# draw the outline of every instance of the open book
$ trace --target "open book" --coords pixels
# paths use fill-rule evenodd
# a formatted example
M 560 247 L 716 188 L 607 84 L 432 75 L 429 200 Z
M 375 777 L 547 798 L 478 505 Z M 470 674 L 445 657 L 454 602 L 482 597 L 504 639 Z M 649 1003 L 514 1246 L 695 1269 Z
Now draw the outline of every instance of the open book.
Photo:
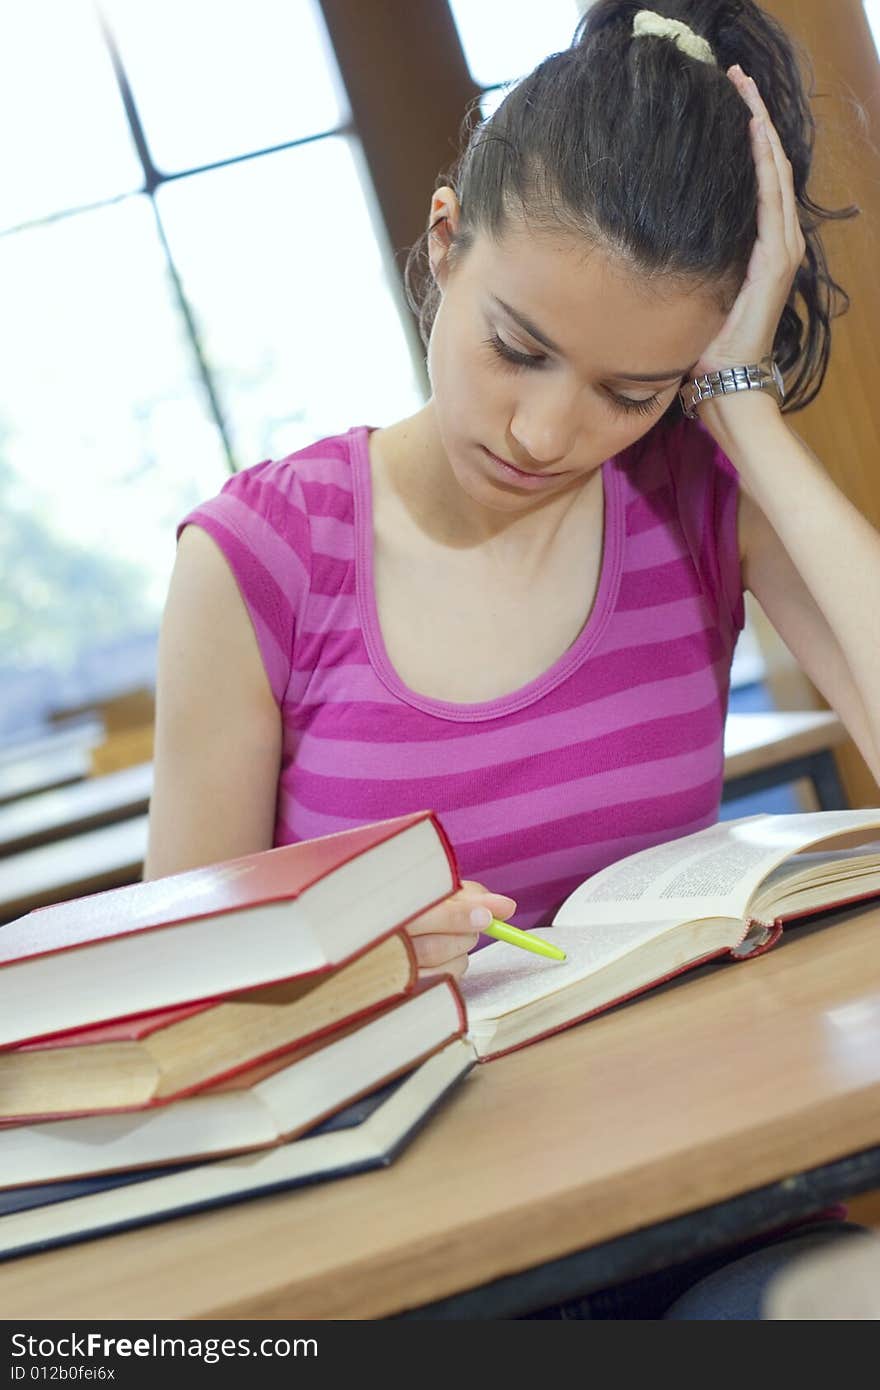
M 460 987 L 468 1010 L 469 1035 L 482 1061 L 513 1050 L 602 1011 L 711 959 L 727 955 L 740 959 L 763 953 L 776 944 L 785 923 L 816 912 L 880 895 L 880 808 L 781 815 L 765 814 L 728 821 L 625 857 L 591 876 L 570 895 L 541 934 L 567 951 L 567 961 L 559 964 L 500 942 L 473 955 Z

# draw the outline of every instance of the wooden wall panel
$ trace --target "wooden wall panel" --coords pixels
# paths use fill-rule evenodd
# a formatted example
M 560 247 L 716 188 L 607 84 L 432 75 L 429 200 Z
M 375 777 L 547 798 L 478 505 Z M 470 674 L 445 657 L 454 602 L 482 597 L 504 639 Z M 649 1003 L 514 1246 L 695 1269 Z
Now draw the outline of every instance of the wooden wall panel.
M 764 0 L 764 5 L 808 51 L 816 74 L 813 108 L 818 124 L 812 195 L 824 206 L 838 207 L 854 203 L 863 210 L 857 219 L 826 225 L 825 244 L 832 274 L 851 296 L 851 309 L 833 323 L 832 350 L 826 381 L 816 402 L 789 418 L 793 428 L 818 455 L 835 481 L 875 526 L 880 527 L 880 199 L 880 63 L 861 0 Z M 799 670 L 780 640 L 764 625 L 755 626 L 768 663 L 770 687 L 780 708 L 825 707 L 825 702 Z M 845 744 L 836 756 L 850 800 L 856 806 L 878 805 L 878 787 L 853 744 Z
M 408 248 L 417 241 L 427 224 L 431 196 L 438 175 L 447 171 L 457 159 L 460 127 L 469 105 L 480 91 L 470 75 L 451 12 L 444 0 L 320 0 L 372 184 L 392 257 L 401 280 L 401 307 L 409 319 L 402 291 L 403 272 Z M 426 397 L 429 389 L 415 316 L 407 326 Z

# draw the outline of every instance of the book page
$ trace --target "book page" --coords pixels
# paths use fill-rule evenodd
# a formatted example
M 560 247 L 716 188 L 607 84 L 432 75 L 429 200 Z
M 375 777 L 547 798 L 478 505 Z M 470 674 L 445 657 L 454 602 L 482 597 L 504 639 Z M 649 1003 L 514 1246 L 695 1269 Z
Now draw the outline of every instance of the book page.
M 846 878 L 859 869 L 872 870 L 880 859 L 880 841 L 834 852 L 802 852 L 775 867 L 766 877 L 762 884 L 762 889 L 784 888 L 791 879 L 803 877 L 805 871 L 819 870 L 826 871 L 834 878 Z M 831 873 L 834 868 L 839 868 L 840 873 Z
M 880 829 L 880 809 L 802 813 L 786 815 L 766 814 L 722 822 L 688 836 L 640 851 L 598 872 L 575 890 L 554 916 L 554 925 L 562 926 L 677 919 L 684 921 L 717 916 L 747 918 L 751 899 L 770 872 L 778 865 L 802 848 L 847 831 Z
M 795 911 L 815 910 L 825 904 L 830 907 L 880 892 L 880 842 L 841 850 L 800 853 L 778 865 L 766 876 L 753 900 L 752 911 L 756 917 L 784 916 Z
M 498 1016 L 565 988 L 629 953 L 678 924 L 672 921 L 664 923 L 616 923 L 612 926 L 557 928 L 543 929 L 539 934 L 566 951 L 566 962 L 556 962 L 502 942 L 487 947 L 470 955 L 468 968 L 459 985 L 465 1000 L 469 1023 Z

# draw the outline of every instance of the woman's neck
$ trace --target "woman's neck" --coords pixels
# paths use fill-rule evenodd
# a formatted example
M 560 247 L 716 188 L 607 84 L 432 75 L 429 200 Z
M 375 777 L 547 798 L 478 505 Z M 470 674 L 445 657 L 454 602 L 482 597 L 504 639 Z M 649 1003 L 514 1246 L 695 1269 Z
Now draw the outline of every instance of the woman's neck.
M 414 415 L 373 433 L 370 440 L 375 480 L 394 503 L 405 508 L 412 523 L 432 542 L 453 549 L 481 549 L 495 554 L 499 560 L 539 563 L 543 553 L 557 541 L 560 531 L 575 521 L 583 508 L 592 506 L 601 471 L 590 474 L 579 484 L 514 515 L 482 505 L 463 490 L 455 476 L 442 443 L 432 400 Z

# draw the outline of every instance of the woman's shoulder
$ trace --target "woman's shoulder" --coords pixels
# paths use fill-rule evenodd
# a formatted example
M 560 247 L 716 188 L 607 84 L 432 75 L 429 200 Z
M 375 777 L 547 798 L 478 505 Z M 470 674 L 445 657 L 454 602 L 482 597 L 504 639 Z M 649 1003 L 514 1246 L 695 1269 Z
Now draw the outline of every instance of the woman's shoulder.
M 275 698 L 281 702 L 289 677 L 293 638 L 304 618 L 313 580 L 313 560 L 317 555 L 344 554 L 350 547 L 350 529 L 346 523 L 351 511 L 352 473 L 358 465 L 359 450 L 366 447 L 367 427 L 354 427 L 344 434 L 325 437 L 278 459 L 265 459 L 233 474 L 215 495 L 195 506 L 177 525 L 177 538 L 187 525 L 194 524 L 209 534 L 225 558 L 251 616 Z
M 333 533 L 330 539 L 337 548 L 344 547 L 345 534 L 353 521 L 353 477 L 362 451 L 366 450 L 367 427 L 355 427 L 343 434 L 327 436 L 278 459 L 264 459 L 231 475 L 216 494 L 198 503 L 177 523 L 177 538 L 188 524 L 197 524 L 210 533 L 230 558 L 235 556 L 242 571 L 255 565 L 286 574 L 295 555 L 305 576 L 310 574 L 314 535 L 325 544 L 329 517 Z
M 330 496 L 335 495 L 337 501 L 350 496 L 353 490 L 353 476 L 360 450 L 364 448 L 367 426 L 356 426 L 343 433 L 322 438 L 280 458 L 268 458 L 238 471 L 225 482 L 220 495 L 234 497 L 277 526 L 291 510 L 307 514 L 324 511 Z

